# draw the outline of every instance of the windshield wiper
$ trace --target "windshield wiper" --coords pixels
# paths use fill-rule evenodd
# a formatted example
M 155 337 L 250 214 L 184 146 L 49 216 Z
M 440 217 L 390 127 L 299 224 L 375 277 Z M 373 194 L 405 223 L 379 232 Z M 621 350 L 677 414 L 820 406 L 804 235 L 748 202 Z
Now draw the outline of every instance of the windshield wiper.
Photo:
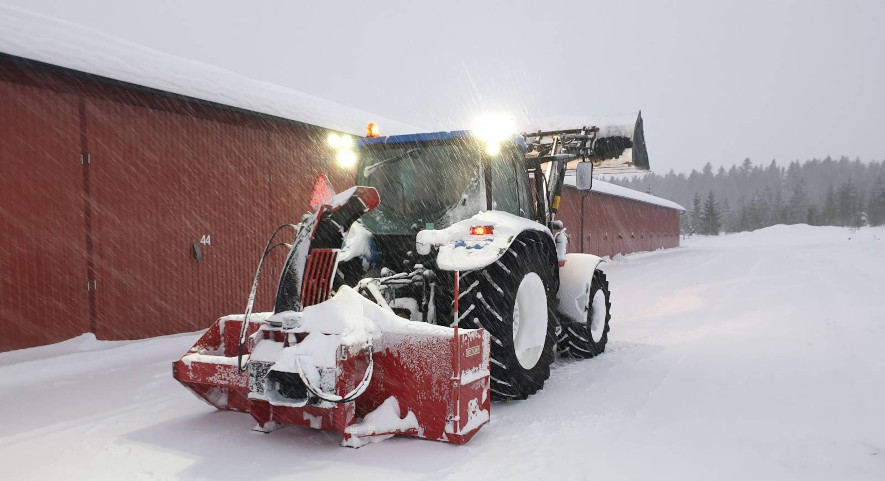
M 421 148 L 414 148 L 404 152 L 404 153 L 399 155 L 382 160 L 364 169 L 364 177 L 368 177 L 377 169 L 389 163 L 392 163 L 403 159 L 410 156 L 414 153 L 420 152 Z

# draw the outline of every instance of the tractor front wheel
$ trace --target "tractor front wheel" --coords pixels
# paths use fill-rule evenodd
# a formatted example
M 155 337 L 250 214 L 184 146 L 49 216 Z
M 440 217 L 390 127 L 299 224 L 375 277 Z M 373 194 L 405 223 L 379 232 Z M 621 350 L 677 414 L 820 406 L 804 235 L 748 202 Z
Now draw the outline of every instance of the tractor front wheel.
M 611 317 L 610 310 L 611 306 L 609 284 L 604 272 L 596 269 L 591 280 L 585 314 L 582 319 L 570 322 L 564 319 L 561 325 L 561 330 L 558 342 L 560 353 L 566 356 L 577 358 L 591 358 L 604 352 L 608 340 L 609 324 Z
M 557 286 L 555 257 L 550 262 L 549 248 L 542 239 L 522 236 L 515 240 L 508 251 L 497 261 L 481 270 L 461 273 L 459 298 L 460 326 L 485 329 L 491 336 L 491 391 L 493 399 L 524 399 L 541 389 L 549 375 L 555 347 L 555 323 L 550 315 L 554 305 Z

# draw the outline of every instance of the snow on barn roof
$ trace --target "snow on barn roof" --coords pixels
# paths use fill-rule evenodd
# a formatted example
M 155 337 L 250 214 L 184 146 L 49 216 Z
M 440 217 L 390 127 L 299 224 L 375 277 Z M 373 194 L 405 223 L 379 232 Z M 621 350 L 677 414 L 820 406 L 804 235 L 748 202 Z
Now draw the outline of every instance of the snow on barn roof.
M 225 105 L 362 136 L 368 122 L 377 122 L 387 133 L 404 133 L 418 131 L 422 129 L 274 84 L 257 80 L 208 64 L 167 54 L 68 22 L 55 19 L 0 4 L 0 52 L 108 78 Z
M 637 201 L 669 208 L 685 212 L 686 208 L 672 201 L 659 197 L 610 183 L 594 178 L 591 191 L 614 196 L 621 197 Z M 575 188 L 576 179 L 574 175 L 567 175 L 564 179 L 564 184 Z

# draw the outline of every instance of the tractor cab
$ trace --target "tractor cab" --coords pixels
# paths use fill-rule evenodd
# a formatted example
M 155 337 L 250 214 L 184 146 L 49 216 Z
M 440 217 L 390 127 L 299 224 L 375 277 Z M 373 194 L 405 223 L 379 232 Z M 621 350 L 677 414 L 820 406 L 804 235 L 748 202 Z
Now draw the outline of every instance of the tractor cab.
M 380 265 L 396 270 L 407 269 L 416 264 L 433 264 L 432 259 L 421 258 L 415 251 L 416 234 L 424 229 L 439 230 L 488 210 L 502 211 L 528 219 L 536 219 L 536 209 L 529 177 L 525 166 L 526 144 L 521 136 L 511 134 L 494 141 L 484 140 L 473 131 L 457 131 L 361 138 L 338 146 L 338 160 L 341 167 L 354 169 L 355 184 L 376 189 L 382 201 L 377 208 L 363 216 L 361 222 L 371 234 Z
M 514 136 L 497 143 L 492 148 L 469 131 L 455 131 L 434 133 L 365 138 L 356 141 L 356 184 L 375 188 L 383 201 L 379 207 L 362 218 L 364 225 L 375 235 L 414 235 L 422 229 L 442 229 L 487 209 L 487 194 L 483 173 L 484 161 L 491 165 L 491 188 L 492 208 L 526 218 L 534 218 L 532 195 L 524 163 L 526 147 L 522 137 Z

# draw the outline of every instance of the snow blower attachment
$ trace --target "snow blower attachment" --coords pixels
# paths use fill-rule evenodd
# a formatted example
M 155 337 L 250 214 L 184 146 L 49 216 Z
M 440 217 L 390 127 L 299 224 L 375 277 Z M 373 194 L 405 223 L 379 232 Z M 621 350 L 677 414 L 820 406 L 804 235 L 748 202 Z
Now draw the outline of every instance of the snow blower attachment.
M 331 295 L 344 234 L 359 216 L 375 208 L 380 201 L 374 188 L 354 187 L 332 198 L 297 226 L 293 244 L 275 243 L 275 239 L 285 226 L 274 232 L 263 253 L 244 315 L 221 317 L 173 367 L 174 378 L 217 409 L 247 412 L 257 421 L 256 430 L 268 432 L 287 424 L 341 432 L 344 446 L 358 447 L 399 434 L 461 444 L 466 443 L 489 419 L 489 336 L 483 329 L 461 329 L 410 321 L 397 315 L 385 304 L 374 302 L 348 286 L 339 286 L 335 295 Z M 263 262 L 270 251 L 279 246 L 288 246 L 289 254 L 279 282 L 274 313 L 251 314 Z

